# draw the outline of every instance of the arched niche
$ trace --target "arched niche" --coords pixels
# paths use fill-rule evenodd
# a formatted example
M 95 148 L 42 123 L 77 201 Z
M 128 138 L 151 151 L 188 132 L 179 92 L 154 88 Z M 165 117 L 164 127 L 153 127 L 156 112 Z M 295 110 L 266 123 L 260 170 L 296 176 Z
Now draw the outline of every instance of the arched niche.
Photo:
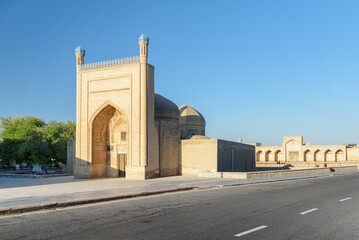
M 129 139 L 128 132 L 128 125 L 127 116 L 122 112 L 110 104 L 101 109 L 94 118 L 92 124 L 92 152 L 91 173 L 91 177 L 95 178 L 98 177 L 125 177 L 125 169 L 127 164 L 128 146 Z

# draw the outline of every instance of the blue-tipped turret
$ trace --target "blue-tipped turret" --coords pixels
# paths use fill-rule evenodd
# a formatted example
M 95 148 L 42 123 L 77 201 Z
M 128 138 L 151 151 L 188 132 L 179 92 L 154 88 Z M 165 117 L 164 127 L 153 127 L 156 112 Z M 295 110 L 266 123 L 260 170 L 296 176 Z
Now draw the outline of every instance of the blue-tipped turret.
M 75 53 L 80 52 L 85 54 L 85 50 L 82 46 L 78 46 L 75 50 Z
M 147 35 L 146 34 L 142 34 L 139 38 L 139 41 L 149 41 L 149 39 Z

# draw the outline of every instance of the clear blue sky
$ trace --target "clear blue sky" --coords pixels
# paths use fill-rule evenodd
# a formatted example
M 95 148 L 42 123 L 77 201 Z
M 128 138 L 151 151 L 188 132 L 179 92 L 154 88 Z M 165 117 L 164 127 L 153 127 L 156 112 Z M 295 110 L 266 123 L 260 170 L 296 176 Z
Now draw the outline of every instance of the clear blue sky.
M 330 144 L 359 143 L 359 30 L 359 1 L 302 0 L 282 1 L 253 0 L 229 1 L 77 1 L 24 1 L 0 0 L 0 116 L 30 115 L 40 117 L 46 121 L 53 120 L 62 121 L 75 120 L 76 79 L 74 49 L 81 44 L 86 50 L 85 63 L 100 61 L 138 55 L 138 37 L 144 32 L 150 37 L 149 62 L 155 66 L 155 88 L 157 92 L 170 99 L 179 106 L 186 104 L 193 106 L 205 116 L 207 123 L 207 133 L 209 137 L 234 140 L 240 137 L 246 142 L 260 142 L 265 145 L 280 144 L 283 136 L 300 135 L 313 144 Z

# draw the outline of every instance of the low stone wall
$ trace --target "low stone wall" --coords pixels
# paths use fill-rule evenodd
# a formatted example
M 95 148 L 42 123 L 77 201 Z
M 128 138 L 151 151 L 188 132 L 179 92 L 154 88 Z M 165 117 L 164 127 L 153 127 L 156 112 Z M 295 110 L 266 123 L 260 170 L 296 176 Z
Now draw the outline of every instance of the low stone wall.
M 289 162 L 278 164 L 275 162 L 256 162 L 256 168 L 264 168 L 262 169 L 269 168 L 277 169 L 279 170 L 280 168 L 285 169 L 296 169 L 315 168 L 332 167 L 353 166 L 358 166 L 359 168 L 359 161 L 347 161 L 343 162 Z
M 306 169 L 284 170 L 278 170 L 250 172 L 203 172 L 198 174 L 198 177 L 202 177 L 223 178 L 227 178 L 248 179 L 269 178 L 289 176 L 296 176 L 312 174 L 330 173 L 330 168 L 328 167 L 326 168 L 314 168 Z M 333 167 L 334 171 L 337 172 L 355 171 L 358 170 L 358 166 L 345 166 L 343 167 Z
M 306 175 L 311 174 L 330 173 L 330 168 L 328 167 L 326 168 L 321 168 L 303 169 L 283 170 L 268 171 L 252 172 L 245 173 L 246 175 L 246 179 L 261 178 L 280 177 L 287 176 Z M 357 166 L 348 166 L 346 167 L 334 167 L 333 169 L 337 172 L 353 171 L 358 170 Z

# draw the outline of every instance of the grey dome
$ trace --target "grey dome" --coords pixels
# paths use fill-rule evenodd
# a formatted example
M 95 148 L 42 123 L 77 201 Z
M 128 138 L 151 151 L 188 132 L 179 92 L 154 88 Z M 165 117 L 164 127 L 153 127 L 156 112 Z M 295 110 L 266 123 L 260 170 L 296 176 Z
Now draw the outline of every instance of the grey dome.
M 179 108 L 180 112 L 180 124 L 183 125 L 188 125 L 201 126 L 205 127 L 206 123 L 204 118 L 201 113 L 200 113 L 195 109 L 187 105 L 184 105 Z
M 177 105 L 168 99 L 164 97 L 159 94 L 155 93 L 154 95 L 155 109 L 155 118 L 159 119 L 163 118 L 170 119 L 177 119 L 177 121 L 180 117 L 180 112 Z

